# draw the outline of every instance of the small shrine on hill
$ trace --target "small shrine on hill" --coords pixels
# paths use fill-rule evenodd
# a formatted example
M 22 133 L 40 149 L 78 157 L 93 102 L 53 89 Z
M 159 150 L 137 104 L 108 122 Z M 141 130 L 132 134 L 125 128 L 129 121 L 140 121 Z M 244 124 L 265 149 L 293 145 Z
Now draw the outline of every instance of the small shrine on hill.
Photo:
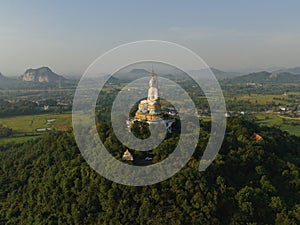
M 133 161 L 134 159 L 132 155 L 129 151 L 128 149 L 123 153 L 122 160 L 125 161 Z

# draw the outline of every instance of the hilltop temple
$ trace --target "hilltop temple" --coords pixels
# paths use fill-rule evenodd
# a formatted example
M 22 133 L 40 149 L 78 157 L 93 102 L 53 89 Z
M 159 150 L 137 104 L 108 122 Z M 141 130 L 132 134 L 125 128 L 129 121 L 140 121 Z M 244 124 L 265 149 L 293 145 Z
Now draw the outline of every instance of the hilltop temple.
M 158 83 L 157 75 L 153 70 L 149 73 L 150 77 L 148 92 L 148 95 L 146 100 L 141 100 L 138 105 L 138 109 L 133 119 L 129 119 L 127 122 L 129 128 L 133 122 L 136 121 L 145 121 L 150 124 L 151 123 L 162 123 L 166 125 L 166 129 L 170 132 L 171 132 L 171 127 L 175 120 L 174 118 L 168 118 L 168 116 L 164 116 L 164 115 L 161 109 L 161 106 L 159 98 L 159 94 Z
M 138 109 L 135 115 L 135 119 L 139 120 L 143 120 L 150 121 L 160 119 L 163 117 L 161 110 L 161 106 L 159 101 L 158 82 L 157 78 L 157 74 L 152 70 L 149 75 L 150 75 L 151 79 L 150 78 L 149 84 L 148 95 L 147 100 L 141 100 L 138 106 Z

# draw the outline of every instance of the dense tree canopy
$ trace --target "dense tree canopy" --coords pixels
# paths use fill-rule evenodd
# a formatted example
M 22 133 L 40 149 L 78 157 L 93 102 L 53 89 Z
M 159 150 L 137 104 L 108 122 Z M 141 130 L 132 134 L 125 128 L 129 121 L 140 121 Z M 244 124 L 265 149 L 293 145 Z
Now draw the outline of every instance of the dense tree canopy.
M 228 122 L 228 131 L 221 150 L 217 157 L 207 170 L 200 173 L 197 169 L 198 163 L 208 138 L 209 125 L 204 123 L 199 142 L 194 156 L 182 170 L 168 180 L 154 185 L 141 187 L 131 187 L 117 184 L 105 179 L 92 170 L 81 156 L 71 132 L 50 132 L 39 139 L 22 144 L 12 144 L 0 147 L 0 224 L 152 224 L 290 224 L 300 224 L 300 139 L 276 128 L 259 127 L 250 121 L 239 118 L 231 118 Z M 101 139 L 106 141 L 108 145 L 113 144 L 113 137 L 109 123 L 104 122 L 97 125 Z M 160 148 L 152 152 L 155 156 L 154 160 L 158 161 L 165 157 L 164 148 Z M 176 142 L 176 136 L 169 135 L 164 145 L 173 146 Z M 263 141 L 257 142 L 250 139 L 253 132 L 259 133 L 263 137 Z M 115 149 L 114 155 L 121 155 L 122 151 Z M 123 146 L 117 145 L 110 148 L 118 148 Z

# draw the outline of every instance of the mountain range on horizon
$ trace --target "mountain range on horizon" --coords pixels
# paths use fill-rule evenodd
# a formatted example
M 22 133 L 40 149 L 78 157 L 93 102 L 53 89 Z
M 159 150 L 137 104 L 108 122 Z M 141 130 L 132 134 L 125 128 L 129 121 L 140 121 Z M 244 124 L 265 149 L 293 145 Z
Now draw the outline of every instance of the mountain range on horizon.
M 66 78 L 53 72 L 49 67 L 48 67 L 45 66 L 34 69 L 30 68 L 25 71 L 24 74 L 16 78 L 15 77 L 11 77 L 5 76 L 0 72 L 0 80 L 1 82 L 6 81 L 21 81 L 30 82 L 49 83 L 54 83 L 59 81 L 60 80 L 65 80 Z
M 276 84 L 295 83 L 299 83 L 300 81 L 300 74 L 295 74 L 288 72 L 272 72 L 263 71 L 255 73 L 251 73 L 241 76 L 235 77 L 226 81 L 227 82 L 234 84 Z
M 223 71 L 216 68 L 210 68 L 218 80 L 227 79 L 233 80 L 235 82 L 260 82 L 262 83 L 275 81 L 278 82 L 298 82 L 300 75 L 300 67 L 294 67 L 292 68 L 285 68 L 279 69 L 272 71 L 261 71 L 248 73 L 228 72 Z M 35 69 L 30 68 L 26 70 L 23 75 L 16 78 L 10 77 L 3 75 L 0 71 L 0 86 L 7 85 L 11 83 L 21 82 L 32 83 L 56 83 L 67 79 L 63 76 L 59 75 L 54 72 L 47 66 L 43 66 Z M 149 71 L 145 69 L 132 69 L 131 71 L 120 74 L 126 75 L 126 78 L 131 80 L 148 75 Z M 170 73 L 166 76 L 176 76 Z M 206 72 L 204 68 L 204 70 L 200 72 Z M 198 72 L 200 71 L 192 71 L 194 72 Z M 70 79 L 72 77 L 67 77 Z M 271 79 L 269 79 L 271 75 Z
M 222 70 L 212 67 L 210 67 L 211 72 L 215 75 L 217 79 L 232 79 L 232 78 L 245 76 L 251 74 L 255 74 L 263 72 L 271 73 L 275 73 L 280 74 L 286 73 L 287 76 L 288 74 L 288 73 L 296 75 L 300 75 L 300 67 L 284 68 L 283 68 L 278 69 L 278 67 L 274 67 L 269 69 L 264 70 L 264 69 L 246 72 L 238 72 L 226 71 Z M 149 71 L 144 69 L 134 69 L 128 72 L 131 76 L 135 76 L 139 74 L 146 75 L 150 72 Z M 203 69 L 201 70 L 192 70 L 188 72 L 206 72 L 207 70 L 208 69 Z
M 287 72 L 295 74 L 300 74 L 300 66 L 292 67 L 288 67 L 272 66 L 274 67 L 264 68 L 252 68 L 240 70 L 233 70 L 235 69 L 229 70 L 225 70 L 214 67 L 210 67 L 211 71 L 215 73 L 216 76 L 228 77 L 232 77 L 244 75 L 252 73 L 255 73 L 263 71 L 280 73 L 283 72 Z M 42 70 L 44 69 L 49 70 L 54 73 L 49 67 L 45 66 L 44 66 L 39 67 L 34 69 L 32 68 L 27 69 L 24 73 L 23 75 L 27 72 L 31 70 Z M 70 77 L 70 78 L 74 77 L 78 78 L 82 75 L 75 73 L 71 73 L 73 74 L 65 74 L 62 76 L 66 77 Z M 147 71 L 149 70 L 141 69 L 133 69 L 133 70 L 129 72 L 136 73 L 139 71 L 143 71 L 142 72 Z M 10 78 L 13 77 L 18 77 L 20 76 L 7 75 L 6 77 Z M 0 76 L 5 76 L 0 70 Z
M 71 84 L 76 85 L 75 81 L 69 80 L 53 72 L 49 67 L 44 66 L 39 68 L 33 69 L 27 69 L 24 73 L 24 74 L 17 77 L 10 77 L 3 75 L 0 71 L 0 89 L 6 90 L 11 89 L 15 90 L 19 89 L 46 88 L 50 87 L 54 87 L 58 85 L 61 87 L 61 84 Z
M 291 68 L 284 68 L 273 71 L 271 72 L 280 73 L 285 72 L 294 74 L 298 74 L 296 75 L 300 74 L 300 67 L 293 67 Z

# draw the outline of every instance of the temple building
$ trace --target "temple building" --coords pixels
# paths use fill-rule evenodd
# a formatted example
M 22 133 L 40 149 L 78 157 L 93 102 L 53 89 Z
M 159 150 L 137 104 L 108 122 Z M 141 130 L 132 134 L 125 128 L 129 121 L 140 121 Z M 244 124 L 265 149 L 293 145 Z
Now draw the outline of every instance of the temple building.
M 129 151 L 128 149 L 123 153 L 122 160 L 125 161 L 133 161 L 134 159 L 132 155 Z
M 150 77 L 148 92 L 148 95 L 146 100 L 141 100 L 138 105 L 138 109 L 136 113 L 135 114 L 134 118 L 130 118 L 127 120 L 127 124 L 128 128 L 130 128 L 134 121 L 145 121 L 150 124 L 161 123 L 165 124 L 166 126 L 166 130 L 171 133 L 172 131 L 172 125 L 175 121 L 175 119 L 171 117 L 170 119 L 170 115 L 166 115 L 162 112 L 161 107 L 159 96 L 158 82 L 157 75 L 153 70 L 149 73 Z
M 149 84 L 148 95 L 147 100 L 141 100 L 138 106 L 138 109 L 135 115 L 135 119 L 139 120 L 143 120 L 150 121 L 160 119 L 163 117 L 161 110 L 161 106 L 159 100 L 158 83 L 157 74 L 152 70 L 150 73 L 151 80 L 150 78 Z

